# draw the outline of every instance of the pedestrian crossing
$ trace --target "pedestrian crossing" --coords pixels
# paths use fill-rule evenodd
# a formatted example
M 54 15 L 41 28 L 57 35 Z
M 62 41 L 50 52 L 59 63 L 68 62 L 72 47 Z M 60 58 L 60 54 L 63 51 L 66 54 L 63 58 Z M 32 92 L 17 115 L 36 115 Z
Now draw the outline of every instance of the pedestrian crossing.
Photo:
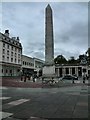
M 4 100 L 9 99 L 12 97 L 0 97 L 0 100 Z
M 24 99 L 13 100 L 11 101 L 11 98 L 13 97 L 0 97 L 0 100 L 4 101 L 4 100 L 9 100 L 10 98 L 10 101 L 7 101 L 9 102 L 5 101 L 7 102 L 1 106 L 6 105 L 10 106 L 9 105 L 12 107 L 20 105 L 26 102 L 30 101 L 30 99 L 26 99 L 22 98 Z M 3 111 L 5 110 L 1 111 L 0 112 L 0 120 L 2 120 L 9 117 L 13 115 L 13 113 L 5 112 Z
M 11 105 L 15 106 L 23 103 L 29 101 L 29 99 L 21 99 L 7 103 L 10 105 Z
M 13 115 L 13 113 L 3 112 L 1 110 L 0 115 L 0 120 L 5 119 L 3 118 L 7 118 Z

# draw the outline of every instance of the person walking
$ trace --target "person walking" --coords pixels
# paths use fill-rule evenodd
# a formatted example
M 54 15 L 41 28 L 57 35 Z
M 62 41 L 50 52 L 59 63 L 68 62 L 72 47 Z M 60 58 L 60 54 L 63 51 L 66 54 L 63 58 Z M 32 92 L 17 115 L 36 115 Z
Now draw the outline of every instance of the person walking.
M 85 83 L 85 82 L 86 77 L 84 73 L 83 78 L 83 83 Z

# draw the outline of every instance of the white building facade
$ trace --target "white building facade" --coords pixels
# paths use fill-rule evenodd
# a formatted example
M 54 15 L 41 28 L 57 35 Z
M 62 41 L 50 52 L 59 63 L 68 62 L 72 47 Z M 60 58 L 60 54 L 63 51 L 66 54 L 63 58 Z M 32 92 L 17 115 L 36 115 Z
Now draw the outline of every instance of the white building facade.
M 55 69 L 56 73 L 56 74 L 58 77 L 62 77 L 69 74 L 72 75 L 78 75 L 76 76 L 81 77 L 85 74 L 89 76 L 90 76 L 90 67 L 87 65 L 56 65 Z
M 36 58 L 34 58 L 24 55 L 22 55 L 22 75 L 27 75 L 32 76 L 33 74 L 37 74 L 35 75 L 39 76 L 39 73 L 42 68 L 44 61 L 40 59 Z
M 0 33 L 0 76 L 20 76 L 21 70 L 21 64 L 22 50 L 22 46 L 20 42 L 19 41 L 19 37 L 15 38 L 17 37 L 12 37 L 12 39 L 9 35 L 9 30 L 5 30 L 5 31 L 4 35 L 3 33 Z

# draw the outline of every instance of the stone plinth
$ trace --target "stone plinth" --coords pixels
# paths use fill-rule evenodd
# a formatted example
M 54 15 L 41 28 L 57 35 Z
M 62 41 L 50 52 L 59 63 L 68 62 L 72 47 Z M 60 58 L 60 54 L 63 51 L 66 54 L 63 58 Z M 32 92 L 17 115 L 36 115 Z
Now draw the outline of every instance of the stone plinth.
M 55 65 L 47 65 L 43 67 L 43 76 L 51 76 L 55 75 Z

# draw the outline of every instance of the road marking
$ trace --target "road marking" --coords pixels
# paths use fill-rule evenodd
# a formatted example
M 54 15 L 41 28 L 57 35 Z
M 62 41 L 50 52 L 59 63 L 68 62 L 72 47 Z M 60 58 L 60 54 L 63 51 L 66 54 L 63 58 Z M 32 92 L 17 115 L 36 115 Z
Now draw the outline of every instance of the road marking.
M 30 100 L 31 99 L 18 99 L 20 100 L 13 101 L 7 104 L 11 105 L 15 105 L 13 106 L 21 104 Z
M 4 112 L 0 112 L 0 120 L 3 120 L 1 119 L 6 118 L 14 114 L 12 113 Z
M 0 86 L 0 89 L 7 89 L 9 88 L 5 87 Z
M 12 97 L 0 97 L 0 100 L 4 100 L 9 99 Z

